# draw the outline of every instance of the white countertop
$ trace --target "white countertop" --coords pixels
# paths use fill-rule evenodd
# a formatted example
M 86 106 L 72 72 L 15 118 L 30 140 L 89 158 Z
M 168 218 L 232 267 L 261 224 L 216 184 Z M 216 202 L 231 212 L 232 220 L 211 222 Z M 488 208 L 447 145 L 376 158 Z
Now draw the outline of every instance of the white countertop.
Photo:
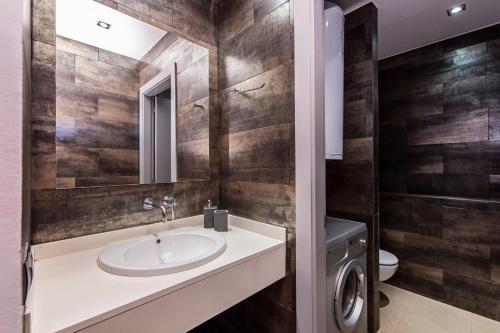
M 109 274 L 101 270 L 97 265 L 97 258 L 101 248 L 109 242 L 176 228 L 195 225 L 202 227 L 203 216 L 196 216 L 164 224 L 157 224 L 121 230 L 34 246 L 33 253 L 35 261 L 30 311 L 31 317 L 31 332 L 74 332 L 160 297 L 168 294 L 266 253 L 276 248 L 285 246 L 285 229 L 236 217 L 230 216 L 230 231 L 222 234 L 226 237 L 227 248 L 221 256 L 206 264 L 196 268 L 173 274 L 149 277 L 128 277 Z

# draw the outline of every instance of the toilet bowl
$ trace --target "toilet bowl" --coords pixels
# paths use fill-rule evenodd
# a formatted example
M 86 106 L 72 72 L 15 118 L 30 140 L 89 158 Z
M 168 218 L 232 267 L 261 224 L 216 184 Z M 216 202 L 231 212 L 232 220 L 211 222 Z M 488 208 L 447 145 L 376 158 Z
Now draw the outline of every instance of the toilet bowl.
M 394 275 L 398 267 L 398 258 L 393 254 L 387 251 L 383 250 L 379 250 L 379 281 L 384 281 L 388 279 Z

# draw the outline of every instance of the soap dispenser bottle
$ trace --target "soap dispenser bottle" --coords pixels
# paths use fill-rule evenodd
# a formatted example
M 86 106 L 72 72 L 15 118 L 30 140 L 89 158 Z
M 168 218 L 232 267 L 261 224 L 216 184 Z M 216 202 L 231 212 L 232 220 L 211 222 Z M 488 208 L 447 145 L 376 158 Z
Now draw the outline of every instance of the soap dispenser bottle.
M 211 201 L 212 200 L 208 200 L 207 204 L 204 208 L 204 228 L 214 228 L 214 213 L 216 209 L 217 211 L 217 206 L 214 206 Z

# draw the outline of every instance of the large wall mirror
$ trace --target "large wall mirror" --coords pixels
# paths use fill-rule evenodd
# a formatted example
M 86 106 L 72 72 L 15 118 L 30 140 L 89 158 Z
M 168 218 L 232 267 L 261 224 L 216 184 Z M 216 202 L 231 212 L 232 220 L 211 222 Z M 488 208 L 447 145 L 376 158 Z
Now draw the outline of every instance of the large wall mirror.
M 209 66 L 208 49 L 178 36 L 171 32 L 164 31 L 92 0 L 56 0 L 56 187 L 63 188 L 126 184 L 143 184 L 173 182 L 180 180 L 200 180 L 209 178 Z

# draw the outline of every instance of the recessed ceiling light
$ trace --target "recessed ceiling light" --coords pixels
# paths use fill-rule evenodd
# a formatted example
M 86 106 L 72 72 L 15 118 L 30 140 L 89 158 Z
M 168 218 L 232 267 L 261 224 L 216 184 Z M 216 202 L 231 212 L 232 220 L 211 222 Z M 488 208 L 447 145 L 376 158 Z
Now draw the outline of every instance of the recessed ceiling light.
M 460 13 L 466 10 L 466 4 L 462 4 L 453 7 L 447 10 L 447 12 L 448 16 L 452 16 Z
M 112 25 L 103 21 L 98 21 L 97 25 L 102 28 L 108 30 L 110 29 L 111 26 Z

